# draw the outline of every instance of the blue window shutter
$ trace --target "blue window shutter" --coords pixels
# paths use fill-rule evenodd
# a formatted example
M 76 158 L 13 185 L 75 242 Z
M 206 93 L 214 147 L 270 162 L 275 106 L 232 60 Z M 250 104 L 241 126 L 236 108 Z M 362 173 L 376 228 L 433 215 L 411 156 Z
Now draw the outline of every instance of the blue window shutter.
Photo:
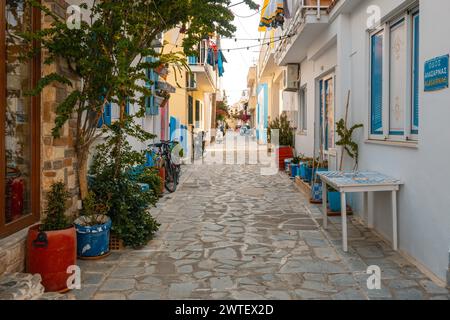
M 108 103 L 105 107 L 104 113 L 104 117 L 106 125 L 111 125 L 112 119 L 112 107 L 111 103 Z
M 111 108 L 111 104 L 109 103 L 107 104 L 106 104 L 104 109 L 103 114 L 99 119 L 97 127 L 100 128 L 105 124 L 106 125 L 111 125 L 112 115 Z
M 420 17 L 419 12 L 413 16 L 414 35 L 413 44 L 413 50 L 414 50 L 413 54 L 414 58 L 413 65 L 413 113 L 412 111 L 413 116 L 412 120 L 413 124 L 411 132 L 414 134 L 419 134 L 419 56 L 420 22 Z
M 378 135 L 383 134 L 383 33 L 379 33 L 372 36 L 371 41 L 371 134 Z
M 125 113 L 126 115 L 130 115 L 130 104 L 128 98 L 126 104 L 125 109 Z

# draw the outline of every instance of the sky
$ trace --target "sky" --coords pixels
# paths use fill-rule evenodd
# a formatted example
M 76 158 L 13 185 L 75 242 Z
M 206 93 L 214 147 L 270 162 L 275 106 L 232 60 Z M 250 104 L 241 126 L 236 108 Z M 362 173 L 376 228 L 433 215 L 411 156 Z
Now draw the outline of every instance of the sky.
M 255 64 L 259 55 L 259 47 L 252 48 L 227 52 L 228 49 L 257 45 L 259 41 L 251 40 L 240 40 L 243 39 L 257 39 L 261 36 L 258 30 L 260 15 L 257 11 L 249 9 L 244 3 L 231 8 L 235 16 L 234 25 L 238 28 L 234 36 L 239 40 L 231 39 L 221 39 L 221 46 L 224 50 L 223 52 L 228 62 L 225 66 L 225 71 L 223 79 L 223 87 L 227 92 L 229 106 L 239 101 L 243 90 L 247 90 L 247 76 L 249 67 Z M 262 5 L 262 0 L 254 0 L 258 4 Z M 240 2 L 240 0 L 232 0 L 233 4 Z

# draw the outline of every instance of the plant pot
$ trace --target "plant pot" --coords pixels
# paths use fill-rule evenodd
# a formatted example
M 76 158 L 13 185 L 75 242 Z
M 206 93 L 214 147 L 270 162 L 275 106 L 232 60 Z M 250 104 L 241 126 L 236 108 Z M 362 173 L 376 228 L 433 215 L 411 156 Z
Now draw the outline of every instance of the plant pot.
M 110 231 L 112 223 L 109 217 L 104 216 L 106 220 L 106 223 L 99 224 L 92 226 L 87 225 L 83 222 L 85 217 L 80 217 L 74 222 L 77 234 L 77 253 L 78 257 L 82 258 L 84 257 L 88 258 L 99 257 L 107 255 L 110 251 L 109 246 L 110 235 Z
M 279 166 L 279 170 L 285 170 L 285 162 L 284 162 L 286 159 L 293 158 L 293 150 L 291 147 L 287 146 L 282 146 L 276 149 L 276 160 Z
M 306 166 L 305 173 L 306 175 L 304 181 L 306 182 L 310 182 L 312 181 L 313 173 L 313 168 L 311 167 Z
M 291 176 L 294 178 L 299 175 L 299 173 L 300 165 L 298 164 L 291 164 Z
M 315 202 L 322 202 L 323 198 L 322 185 L 322 183 L 318 182 L 314 182 L 312 186 L 311 195 L 311 200 Z
M 328 195 L 328 201 L 329 207 L 332 212 L 341 212 L 341 197 L 340 192 L 334 191 L 329 191 L 327 195 Z
M 307 164 L 305 162 L 301 162 L 300 165 L 300 177 L 302 180 L 306 180 L 306 174 Z
M 76 264 L 76 254 L 77 250 L 76 233 L 75 227 L 71 227 L 63 230 L 43 232 L 38 231 L 40 226 L 33 226 L 28 230 L 27 245 L 27 272 L 33 274 L 40 274 L 42 278 L 42 283 L 45 288 L 46 292 L 63 292 L 69 290 L 67 287 L 67 280 L 71 274 L 67 272 L 68 267 Z

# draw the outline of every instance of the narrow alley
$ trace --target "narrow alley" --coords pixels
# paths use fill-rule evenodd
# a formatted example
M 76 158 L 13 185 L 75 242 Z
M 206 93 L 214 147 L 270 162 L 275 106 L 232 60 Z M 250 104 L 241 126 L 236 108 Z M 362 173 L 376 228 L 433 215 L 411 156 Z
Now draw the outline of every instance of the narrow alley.
M 363 226 L 356 223 L 349 224 L 349 253 L 344 253 L 341 248 L 340 218 L 331 218 L 332 223 L 327 233 L 321 228 L 322 220 L 319 207 L 310 204 L 284 172 L 271 176 L 261 176 L 259 165 L 231 165 L 205 164 L 187 166 L 184 171 L 181 184 L 176 193 L 165 196 L 151 212 L 162 225 L 155 239 L 142 249 L 113 252 L 108 258 L 98 261 L 78 261 L 82 271 L 82 290 L 72 292 L 80 299 L 314 299 L 449 299 L 448 289 L 438 287 L 416 268 L 391 249 L 390 244 L 386 243 Z M 382 271 L 382 285 L 380 290 L 368 290 L 366 269 L 371 265 L 378 265 Z

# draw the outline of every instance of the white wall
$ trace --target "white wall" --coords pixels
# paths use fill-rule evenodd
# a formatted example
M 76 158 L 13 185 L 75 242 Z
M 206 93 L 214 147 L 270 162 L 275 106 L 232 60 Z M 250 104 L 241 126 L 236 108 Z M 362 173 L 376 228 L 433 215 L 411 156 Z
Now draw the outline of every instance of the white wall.
M 361 133 L 358 138 L 361 156 L 360 169 L 378 171 L 402 179 L 405 184 L 399 194 L 399 241 L 400 249 L 414 258 L 444 281 L 448 267 L 450 239 L 450 198 L 447 194 L 449 189 L 447 181 L 450 181 L 450 171 L 448 167 L 450 129 L 448 122 L 450 115 L 450 90 L 448 89 L 434 93 L 423 93 L 423 67 L 425 61 L 434 57 L 450 53 L 450 22 L 447 15 L 450 10 L 450 1 L 444 0 L 422 1 L 420 3 L 421 16 L 420 35 L 420 134 L 417 148 L 409 148 L 385 145 L 365 144 L 365 136 Z M 352 77 L 352 123 L 364 123 L 366 132 L 368 130 L 369 108 L 368 104 L 369 54 L 368 34 L 365 30 L 367 17 L 366 10 L 368 4 L 379 4 L 385 15 L 405 1 L 379 0 L 377 1 L 367 1 L 356 8 L 351 15 L 352 45 L 352 59 L 351 63 Z M 391 213 L 388 194 L 374 196 L 369 202 L 375 213 L 375 228 L 390 240 L 392 236 Z M 356 206 L 361 208 L 361 202 L 357 200 Z
M 382 19 L 392 18 L 396 13 L 403 13 L 406 8 L 415 2 L 411 0 L 361 0 L 360 3 L 344 14 L 338 14 L 332 17 L 329 27 L 308 48 L 308 58 L 301 62 L 301 86 L 307 85 L 308 125 L 307 135 L 296 135 L 296 149 L 300 152 L 312 156 L 315 141 L 313 129 L 318 122 L 318 77 L 332 70 L 336 71 L 336 91 L 335 96 L 336 120 L 344 115 L 347 92 L 351 88 L 350 124 L 363 123 L 366 127 L 354 135 L 360 146 L 360 170 L 374 170 L 400 179 L 405 183 L 398 195 L 399 217 L 399 249 L 408 255 L 441 279 L 445 281 L 449 260 L 450 234 L 450 202 L 449 191 L 450 171 L 448 167 L 450 152 L 450 127 L 447 122 L 450 117 L 450 89 L 429 93 L 424 92 L 423 70 L 425 61 L 435 57 L 450 53 L 450 21 L 448 17 L 450 10 L 450 0 L 420 0 L 421 19 L 420 31 L 420 140 L 415 148 L 387 144 L 381 145 L 367 142 L 369 123 L 369 77 L 370 55 L 369 36 L 367 31 L 368 5 L 378 5 L 381 9 Z M 392 217 L 390 205 L 390 194 L 378 194 L 369 197 L 369 205 L 375 214 L 375 229 L 388 239 L 392 240 Z M 362 197 L 355 196 L 352 204 L 358 213 L 362 212 Z M 347 160 L 347 169 L 351 164 Z M 368 217 L 362 216 L 364 221 Z

